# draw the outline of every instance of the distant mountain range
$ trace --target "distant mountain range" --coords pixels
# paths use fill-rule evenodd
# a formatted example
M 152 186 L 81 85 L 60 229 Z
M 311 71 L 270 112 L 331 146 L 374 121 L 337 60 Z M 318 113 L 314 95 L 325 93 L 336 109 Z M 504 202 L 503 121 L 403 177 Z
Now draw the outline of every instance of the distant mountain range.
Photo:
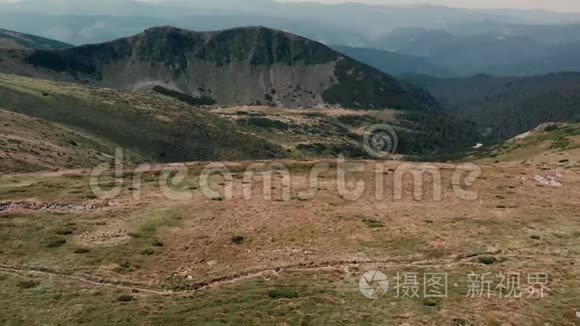
M 20 33 L 8 30 L 0 29 L 0 48 L 25 49 L 59 49 L 63 48 L 72 47 L 72 45 L 49 39 L 40 37 L 33 35 Z
M 199 100 L 224 106 L 247 105 L 263 105 L 287 107 L 338 105 L 349 108 L 422 110 L 438 105 L 431 96 L 425 92 L 375 69 L 344 56 L 322 44 L 288 33 L 260 27 L 241 28 L 214 32 L 195 32 L 169 27 L 159 27 L 131 37 L 104 43 L 58 50 L 0 50 L 0 72 L 127 90 L 154 89 L 178 92 Z
M 519 26 L 492 33 L 491 28 L 481 30 L 486 34 L 455 34 L 445 30 L 411 29 L 400 29 L 390 33 L 378 41 L 376 46 L 382 48 L 402 54 L 418 56 L 457 75 L 467 76 L 482 73 L 503 76 L 525 76 L 565 71 L 580 71 L 580 25 L 556 26 L 530 26 L 526 28 Z M 567 30 L 567 36 L 559 35 L 558 30 Z M 547 34 L 554 32 L 554 36 L 551 40 Z M 478 32 L 474 29 L 472 33 Z
M 409 29 L 399 29 L 378 41 L 377 47 L 389 49 L 383 50 L 342 46 L 333 46 L 336 50 L 387 73 L 395 75 L 420 74 L 442 77 L 460 76 L 467 77 L 483 73 L 498 76 L 529 76 L 560 72 L 569 72 L 580 71 L 580 25 L 569 25 L 567 29 L 578 29 L 578 41 L 572 36 L 555 38 L 551 44 L 545 36 L 532 37 L 526 33 L 515 33 L 464 35 L 453 34 L 443 30 Z
M 314 2 L 280 2 L 269 0 L 211 0 L 188 1 L 184 0 L 148 1 L 120 0 L 93 1 L 59 0 L 23 0 L 0 4 L 0 27 L 41 36 L 76 45 L 99 43 L 136 34 L 150 27 L 168 25 L 190 30 L 209 31 L 251 26 L 262 26 L 295 34 L 329 45 L 385 50 L 415 57 L 396 57 L 392 52 L 377 59 L 377 54 L 358 50 L 349 54 L 383 71 L 395 74 L 416 73 L 444 76 L 456 75 L 465 76 L 481 73 L 507 76 L 514 75 L 530 75 L 564 71 L 580 71 L 580 66 L 575 58 L 579 56 L 580 38 L 580 13 L 559 13 L 541 10 L 472 10 L 429 5 L 391 6 L 369 5 L 356 3 L 326 4 Z
M 370 5 L 357 3 L 325 4 L 314 2 L 281 2 L 270 0 L 166 0 L 162 2 L 123 0 L 80 1 L 74 0 L 24 0 L 0 4 L 0 21 L 3 27 L 56 39 L 77 45 L 105 41 L 134 34 L 150 26 L 169 25 L 194 30 L 215 30 L 254 25 L 259 25 L 283 30 L 329 44 L 374 47 L 373 41 L 398 28 L 450 29 L 458 25 L 480 25 L 485 22 L 492 25 L 505 26 L 509 24 L 532 25 L 580 22 L 580 14 L 568 14 L 537 10 L 472 10 L 429 5 L 391 6 Z
M 451 71 L 433 64 L 429 60 L 422 57 L 412 55 L 408 55 L 390 51 L 380 50 L 367 48 L 340 46 L 332 46 L 332 48 L 356 60 L 369 65 L 386 73 L 397 76 L 407 74 L 421 74 L 442 77 L 446 77 L 454 75 Z
M 11 12 L 4 12 L 0 11 L 0 26 L 14 30 L 35 34 L 77 45 L 105 42 L 114 39 L 125 37 L 136 34 L 146 29 L 156 26 L 171 25 L 179 28 L 200 31 L 209 31 L 260 25 L 275 29 L 286 31 L 328 44 L 352 44 L 357 45 L 372 44 L 371 39 L 365 34 L 349 28 L 311 21 L 258 15 L 212 14 L 200 14 L 196 11 L 191 11 L 188 16 L 179 15 L 168 17 L 91 15 L 75 15 L 67 14 L 49 15 L 42 13 L 25 11 Z M 27 20 L 27 25 L 22 21 Z

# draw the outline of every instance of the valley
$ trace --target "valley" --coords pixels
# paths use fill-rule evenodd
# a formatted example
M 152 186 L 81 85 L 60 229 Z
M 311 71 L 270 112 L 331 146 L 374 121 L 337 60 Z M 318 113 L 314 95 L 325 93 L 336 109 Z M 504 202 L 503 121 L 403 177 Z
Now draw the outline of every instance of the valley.
M 465 124 L 439 112 L 430 112 L 390 110 L 358 110 L 334 108 L 286 109 L 260 106 L 216 107 L 193 106 L 177 99 L 155 92 L 130 92 L 0 74 L 1 120 L 3 127 L 0 138 L 5 150 L 0 155 L 0 164 L 6 172 L 27 172 L 88 167 L 110 162 L 117 148 L 124 148 L 126 161 L 138 164 L 145 162 L 155 163 L 184 162 L 194 160 L 218 160 L 290 158 L 303 159 L 323 157 L 334 157 L 339 154 L 355 158 L 371 158 L 362 146 L 365 130 L 370 126 L 386 124 L 394 126 L 398 140 L 398 152 L 393 154 L 422 158 L 436 151 L 451 152 L 474 145 L 478 136 L 464 130 Z M 424 121 L 433 121 L 438 127 L 434 128 Z M 46 145 L 54 149 L 44 155 Z
M 580 104 L 578 95 L 580 88 L 580 75 L 576 72 L 563 72 L 529 77 L 497 77 L 489 75 L 479 75 L 467 78 L 435 78 L 423 75 L 409 75 L 404 77 L 409 81 L 428 90 L 439 101 L 446 111 L 459 120 L 465 120 L 473 122 L 478 128 L 481 134 L 488 136 L 493 140 L 505 140 L 535 128 L 542 123 L 557 122 L 565 122 L 576 123 L 580 122 Z
M 580 14 L 537 10 L 459 9 L 430 4 L 402 6 L 352 3 L 289 3 L 266 0 L 172 1 L 56 1 L 22 0 L 0 3 L 0 245 L 0 324 L 13 325 L 500 325 L 578 325 L 580 292 L 580 79 L 577 56 Z

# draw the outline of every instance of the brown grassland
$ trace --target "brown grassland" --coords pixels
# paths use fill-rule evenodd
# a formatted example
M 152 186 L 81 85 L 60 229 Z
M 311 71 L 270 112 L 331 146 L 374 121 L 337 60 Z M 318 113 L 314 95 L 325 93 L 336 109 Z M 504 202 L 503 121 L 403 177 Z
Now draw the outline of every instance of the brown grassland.
M 580 301 L 580 165 L 561 165 L 481 164 L 482 174 L 467 190 L 478 193 L 477 200 L 462 200 L 453 192 L 453 164 L 435 164 L 442 173 L 442 200 L 433 200 L 430 178 L 426 178 L 422 200 L 413 199 L 413 183 L 409 175 L 403 179 L 403 199 L 393 198 L 394 172 L 402 162 L 384 162 L 384 172 L 375 170 L 375 162 L 365 161 L 365 172 L 348 172 L 349 180 L 364 180 L 368 186 L 362 198 L 352 201 L 339 195 L 336 180 L 336 165 L 319 176 L 315 198 L 306 200 L 297 193 L 308 188 L 308 173 L 314 161 L 282 161 L 291 172 L 290 200 L 282 200 L 283 179 L 274 173 L 271 200 L 262 196 L 264 173 L 255 174 L 251 182 L 244 181 L 242 171 L 250 162 L 226 163 L 233 174 L 233 198 L 206 198 L 198 185 L 203 163 L 188 163 L 189 175 L 172 189 L 190 192 L 193 196 L 171 201 L 162 194 L 159 183 L 163 164 L 144 174 L 142 188 L 132 186 L 133 173 L 128 169 L 119 179 L 125 181 L 121 194 L 113 199 L 96 198 L 89 187 L 89 170 L 69 170 L 46 173 L 10 174 L 0 175 L 0 322 L 7 324 L 221 324 L 422 324 L 469 325 L 473 324 L 574 325 L 580 321 L 576 316 Z M 448 297 L 439 299 L 396 298 L 394 286 L 397 272 L 429 273 L 448 273 Z M 362 273 L 375 269 L 388 275 L 391 286 L 387 295 L 376 300 L 365 299 L 357 286 Z M 522 298 L 499 298 L 495 276 L 499 273 L 520 273 Z M 490 273 L 491 296 L 468 298 L 468 273 Z M 527 274 L 545 271 L 550 277 L 544 298 L 528 297 Z M 376 175 L 386 180 L 384 198 L 375 198 Z M 112 174 L 98 180 L 107 190 L 116 184 Z M 225 182 L 217 176 L 210 179 L 213 188 L 223 191 Z M 250 200 L 242 198 L 240 188 L 250 185 L 254 194 Z M 538 181 L 553 177 L 560 185 L 545 185 Z M 271 161 L 264 161 L 265 173 Z
M 580 124 L 548 124 L 514 140 L 460 154 L 481 167 L 481 175 L 470 185 L 461 184 L 465 179 L 454 179 L 458 164 L 432 163 L 441 175 L 442 198 L 437 200 L 434 180 L 425 174 L 425 185 L 417 187 L 408 173 L 403 179 L 402 198 L 396 198 L 396 171 L 403 165 L 424 169 L 423 163 L 364 161 L 348 161 L 366 166 L 362 171 L 348 168 L 349 189 L 356 180 L 366 183 L 365 192 L 354 201 L 338 189 L 338 165 L 330 159 L 345 150 L 352 157 L 367 157 L 360 141 L 368 125 L 396 124 L 400 142 L 410 150 L 428 146 L 438 133 L 417 126 L 431 126 L 430 119 L 408 120 L 397 111 L 358 111 L 339 109 L 284 109 L 267 107 L 195 108 L 162 96 L 92 88 L 5 75 L 0 77 L 0 323 L 9 325 L 118 324 L 286 324 L 501 325 L 576 325 L 580 308 L 580 164 Z M 207 163 L 158 164 L 140 175 L 128 163 L 188 161 L 192 159 L 223 160 L 232 174 L 233 198 L 225 196 L 230 183 L 216 175 L 208 180 L 219 195 L 205 196 L 199 178 Z M 120 195 L 105 200 L 91 190 L 89 167 L 111 161 L 116 147 L 125 147 L 126 168 L 120 176 L 108 170 L 98 181 L 99 188 L 110 189 L 122 184 Z M 376 300 L 368 300 L 359 290 L 359 279 L 368 270 L 383 271 L 391 282 L 387 294 Z M 448 273 L 447 298 L 423 298 L 425 273 Z M 418 298 L 396 297 L 396 273 L 418 273 Z M 500 298 L 498 274 L 519 275 L 521 298 Z M 544 298 L 530 295 L 527 275 L 546 272 L 549 276 Z M 330 169 L 315 178 L 313 199 L 300 194 L 311 187 L 309 173 L 316 163 L 330 163 Z M 485 293 L 471 298 L 469 273 L 484 274 L 489 283 L 480 284 Z M 478 195 L 474 200 L 462 199 L 455 190 L 459 186 Z M 263 164 L 249 181 L 243 177 L 247 166 Z M 291 175 L 289 187 L 276 169 L 282 163 Z M 169 177 L 171 190 L 183 196 L 168 199 L 165 186 Z M 189 171 L 182 181 L 172 177 L 183 166 Z M 434 144 L 460 140 L 439 135 Z M 378 197 L 377 177 L 384 182 L 384 194 Z M 252 188 L 252 198 L 243 198 L 242 188 Z M 422 198 L 413 197 L 414 190 L 422 190 Z M 273 174 L 273 184 L 265 183 Z M 260 157 L 272 159 L 246 161 Z

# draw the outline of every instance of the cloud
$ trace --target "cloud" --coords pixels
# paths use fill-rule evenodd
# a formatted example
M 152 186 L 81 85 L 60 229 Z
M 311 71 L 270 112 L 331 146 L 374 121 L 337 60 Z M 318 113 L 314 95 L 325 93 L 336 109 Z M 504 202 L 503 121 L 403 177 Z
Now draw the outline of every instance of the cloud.
M 427 1 L 419 0 L 318 0 L 320 3 L 361 2 L 378 5 L 407 5 L 421 3 L 427 3 L 435 5 L 442 5 L 454 7 L 471 8 L 502 8 L 525 9 L 545 9 L 566 12 L 576 12 L 580 11 L 580 1 L 576 0 L 552 0 L 548 1 L 544 0 L 488 0 L 484 1 L 468 0 L 431 0 Z M 154 3 L 158 4 L 176 2 L 176 0 L 128 0 L 132 2 Z M 208 2 L 203 0 L 181 0 L 177 2 L 195 4 L 201 2 Z M 23 2 L 27 0 L 0 0 L 0 4 Z M 67 0 L 52 0 L 52 5 L 58 6 L 58 2 L 66 4 Z M 306 0 L 274 0 L 278 2 L 305 2 Z M 97 4 L 103 1 L 93 0 L 83 0 L 84 3 L 92 3 Z M 307 0 L 309 1 L 317 1 L 315 0 Z
M 85 38 L 94 38 L 99 35 L 99 32 L 106 29 L 111 27 L 107 22 L 103 21 L 97 21 L 92 25 L 88 27 L 86 27 L 82 29 L 78 32 L 79 35 Z
M 502 8 L 525 9 L 546 9 L 566 12 L 571 11 L 575 12 L 580 11 L 580 1 L 576 0 L 552 0 L 548 1 L 544 0 L 488 0 L 484 1 L 472 0 L 432 0 L 428 1 L 412 0 L 327 0 L 319 0 L 320 2 L 327 3 L 356 2 L 361 2 L 378 5 L 400 5 L 423 4 L 427 3 L 435 5 L 441 5 L 464 8 Z M 276 0 L 279 2 L 301 2 L 305 0 Z

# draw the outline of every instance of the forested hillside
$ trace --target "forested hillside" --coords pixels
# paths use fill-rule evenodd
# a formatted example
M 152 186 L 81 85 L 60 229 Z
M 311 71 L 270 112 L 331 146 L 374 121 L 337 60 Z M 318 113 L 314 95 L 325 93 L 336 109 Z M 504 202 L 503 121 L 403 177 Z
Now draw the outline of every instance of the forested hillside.
M 445 109 L 460 119 L 474 122 L 482 133 L 495 138 L 509 138 L 532 129 L 544 122 L 580 122 L 580 73 L 557 73 L 542 76 L 522 78 L 512 77 L 494 77 L 487 75 L 480 75 L 469 78 L 460 78 L 440 79 L 424 76 L 407 76 L 408 80 L 429 90 L 440 102 Z

